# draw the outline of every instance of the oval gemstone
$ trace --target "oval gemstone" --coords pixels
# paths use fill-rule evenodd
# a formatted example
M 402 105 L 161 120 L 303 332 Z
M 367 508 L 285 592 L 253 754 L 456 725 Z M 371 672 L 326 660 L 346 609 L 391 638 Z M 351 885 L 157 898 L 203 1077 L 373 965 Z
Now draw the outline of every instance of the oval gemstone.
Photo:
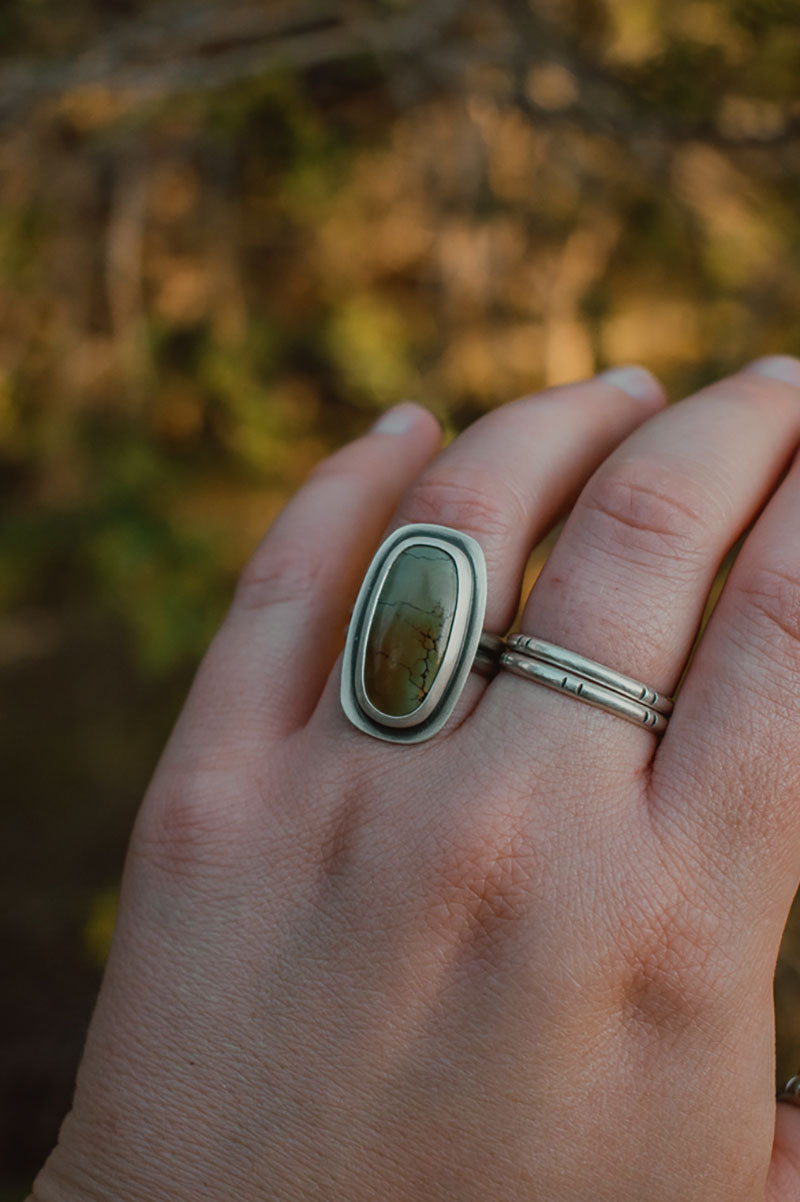
M 404 717 L 413 713 L 426 699 L 441 667 L 450 636 L 458 598 L 458 575 L 454 558 L 443 549 L 425 545 L 412 545 L 401 552 L 392 565 L 382 586 L 366 641 L 363 680 L 368 699 L 375 708 L 392 717 Z

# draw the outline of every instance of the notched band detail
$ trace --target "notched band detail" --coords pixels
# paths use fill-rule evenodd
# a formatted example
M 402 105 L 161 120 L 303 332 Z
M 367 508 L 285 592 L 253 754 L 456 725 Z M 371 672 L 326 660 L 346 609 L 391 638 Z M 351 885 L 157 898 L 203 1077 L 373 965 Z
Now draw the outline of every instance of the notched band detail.
M 569 695 L 658 733 L 666 729 L 673 706 L 673 701 L 638 681 L 574 652 L 528 635 L 513 635 L 508 638 L 508 649 L 500 653 L 499 666 L 517 675 Z

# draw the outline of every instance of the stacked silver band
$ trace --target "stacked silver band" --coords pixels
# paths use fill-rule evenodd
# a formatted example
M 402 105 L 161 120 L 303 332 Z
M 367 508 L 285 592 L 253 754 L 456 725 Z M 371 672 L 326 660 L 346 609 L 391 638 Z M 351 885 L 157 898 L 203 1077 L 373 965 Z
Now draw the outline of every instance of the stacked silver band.
M 500 666 L 500 658 L 506 647 L 506 642 L 504 638 L 484 631 L 481 636 L 475 658 L 472 666 L 472 670 L 483 676 L 491 678 L 496 674 Z
M 671 699 L 660 694 L 641 683 L 585 657 L 531 636 L 513 635 L 507 639 L 507 648 L 499 655 L 500 666 L 517 675 L 577 698 L 593 706 L 604 709 L 654 732 L 662 732 L 666 727 L 674 705 Z
M 789 1079 L 778 1093 L 777 1100 L 783 1102 L 787 1102 L 796 1106 L 800 1106 L 800 1075 L 795 1075 Z
M 436 735 L 450 718 L 472 670 L 490 678 L 501 668 L 582 701 L 658 733 L 665 729 L 674 703 L 642 683 L 574 652 L 528 635 L 515 634 L 506 639 L 483 630 L 487 596 L 487 570 L 481 545 L 468 535 L 448 527 L 416 523 L 394 531 L 380 545 L 366 573 L 351 617 L 342 662 L 340 695 L 343 712 L 356 728 L 374 737 L 394 743 L 419 743 Z

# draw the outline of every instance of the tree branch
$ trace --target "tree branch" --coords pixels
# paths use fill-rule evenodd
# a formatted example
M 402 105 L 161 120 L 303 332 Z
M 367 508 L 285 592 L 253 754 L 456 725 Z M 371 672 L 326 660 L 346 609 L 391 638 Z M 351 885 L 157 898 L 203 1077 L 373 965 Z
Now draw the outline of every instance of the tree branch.
M 152 17 L 119 22 L 78 57 L 70 60 L 28 61 L 0 66 L 0 128 L 18 120 L 42 102 L 54 101 L 88 87 L 107 87 L 133 102 L 166 97 L 190 90 L 213 90 L 276 68 L 306 69 L 334 61 L 344 61 L 366 54 L 408 55 L 421 53 L 441 36 L 463 7 L 465 0 L 424 0 L 398 15 L 381 15 L 375 8 L 327 0 L 287 0 L 267 8 L 246 3 L 231 7 L 214 1 L 202 4 L 162 6 Z

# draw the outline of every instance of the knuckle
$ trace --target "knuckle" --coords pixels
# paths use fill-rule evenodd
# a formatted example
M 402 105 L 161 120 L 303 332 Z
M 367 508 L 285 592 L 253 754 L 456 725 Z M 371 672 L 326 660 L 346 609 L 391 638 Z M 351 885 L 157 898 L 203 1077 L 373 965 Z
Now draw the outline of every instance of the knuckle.
M 687 890 L 663 889 L 648 896 L 633 919 L 619 923 L 616 949 L 622 960 L 622 1017 L 627 1025 L 661 1037 L 677 1036 L 692 1026 L 712 1023 L 726 1005 L 729 992 L 727 985 L 731 975 L 724 951 L 728 938 L 716 908 L 708 904 L 708 898 L 693 898 Z
M 325 584 L 326 558 L 322 549 L 304 544 L 301 540 L 293 542 L 269 537 L 255 551 L 242 572 L 237 584 L 234 602 L 239 608 L 258 610 L 286 602 L 297 603 L 311 597 Z
M 426 919 L 430 930 L 446 945 L 469 949 L 473 958 L 491 960 L 502 939 L 518 926 L 530 903 L 531 886 L 538 857 L 519 821 L 511 817 L 472 824 L 470 829 L 443 836 L 444 845 L 436 863 L 426 909 Z
M 627 559 L 640 558 L 648 562 L 695 562 L 704 555 L 707 523 L 703 515 L 708 508 L 708 499 L 684 477 L 642 465 L 629 465 L 623 472 L 618 469 L 600 473 L 586 491 L 579 504 L 581 510 L 590 517 L 593 536 L 601 541 L 604 550 L 621 551 Z
M 740 605 L 749 619 L 751 628 L 755 626 L 762 642 L 773 649 L 784 664 L 788 654 L 790 667 L 795 671 L 800 665 L 800 574 L 793 566 L 773 565 L 762 565 L 739 582 L 738 588 Z
M 252 853 L 253 830 L 247 798 L 234 797 L 221 792 L 218 782 L 182 780 L 173 784 L 166 784 L 144 805 L 135 833 L 136 856 L 168 876 L 194 881 L 219 880 L 230 882 L 232 871 L 240 871 L 243 861 Z
M 326 805 L 318 798 L 314 812 L 306 816 L 301 829 L 299 823 L 294 826 L 292 833 L 293 848 L 287 849 L 287 858 L 301 862 L 304 871 L 310 873 L 326 896 L 329 890 L 350 882 L 350 876 L 359 860 L 363 829 L 368 824 L 368 792 L 359 785 L 352 787 L 343 785 L 332 802 Z
M 413 490 L 403 511 L 402 520 L 406 522 L 428 522 L 454 527 L 491 541 L 504 537 L 515 521 L 522 521 L 522 505 L 509 486 L 493 473 L 475 467 L 455 469 L 443 467 L 424 476 Z

